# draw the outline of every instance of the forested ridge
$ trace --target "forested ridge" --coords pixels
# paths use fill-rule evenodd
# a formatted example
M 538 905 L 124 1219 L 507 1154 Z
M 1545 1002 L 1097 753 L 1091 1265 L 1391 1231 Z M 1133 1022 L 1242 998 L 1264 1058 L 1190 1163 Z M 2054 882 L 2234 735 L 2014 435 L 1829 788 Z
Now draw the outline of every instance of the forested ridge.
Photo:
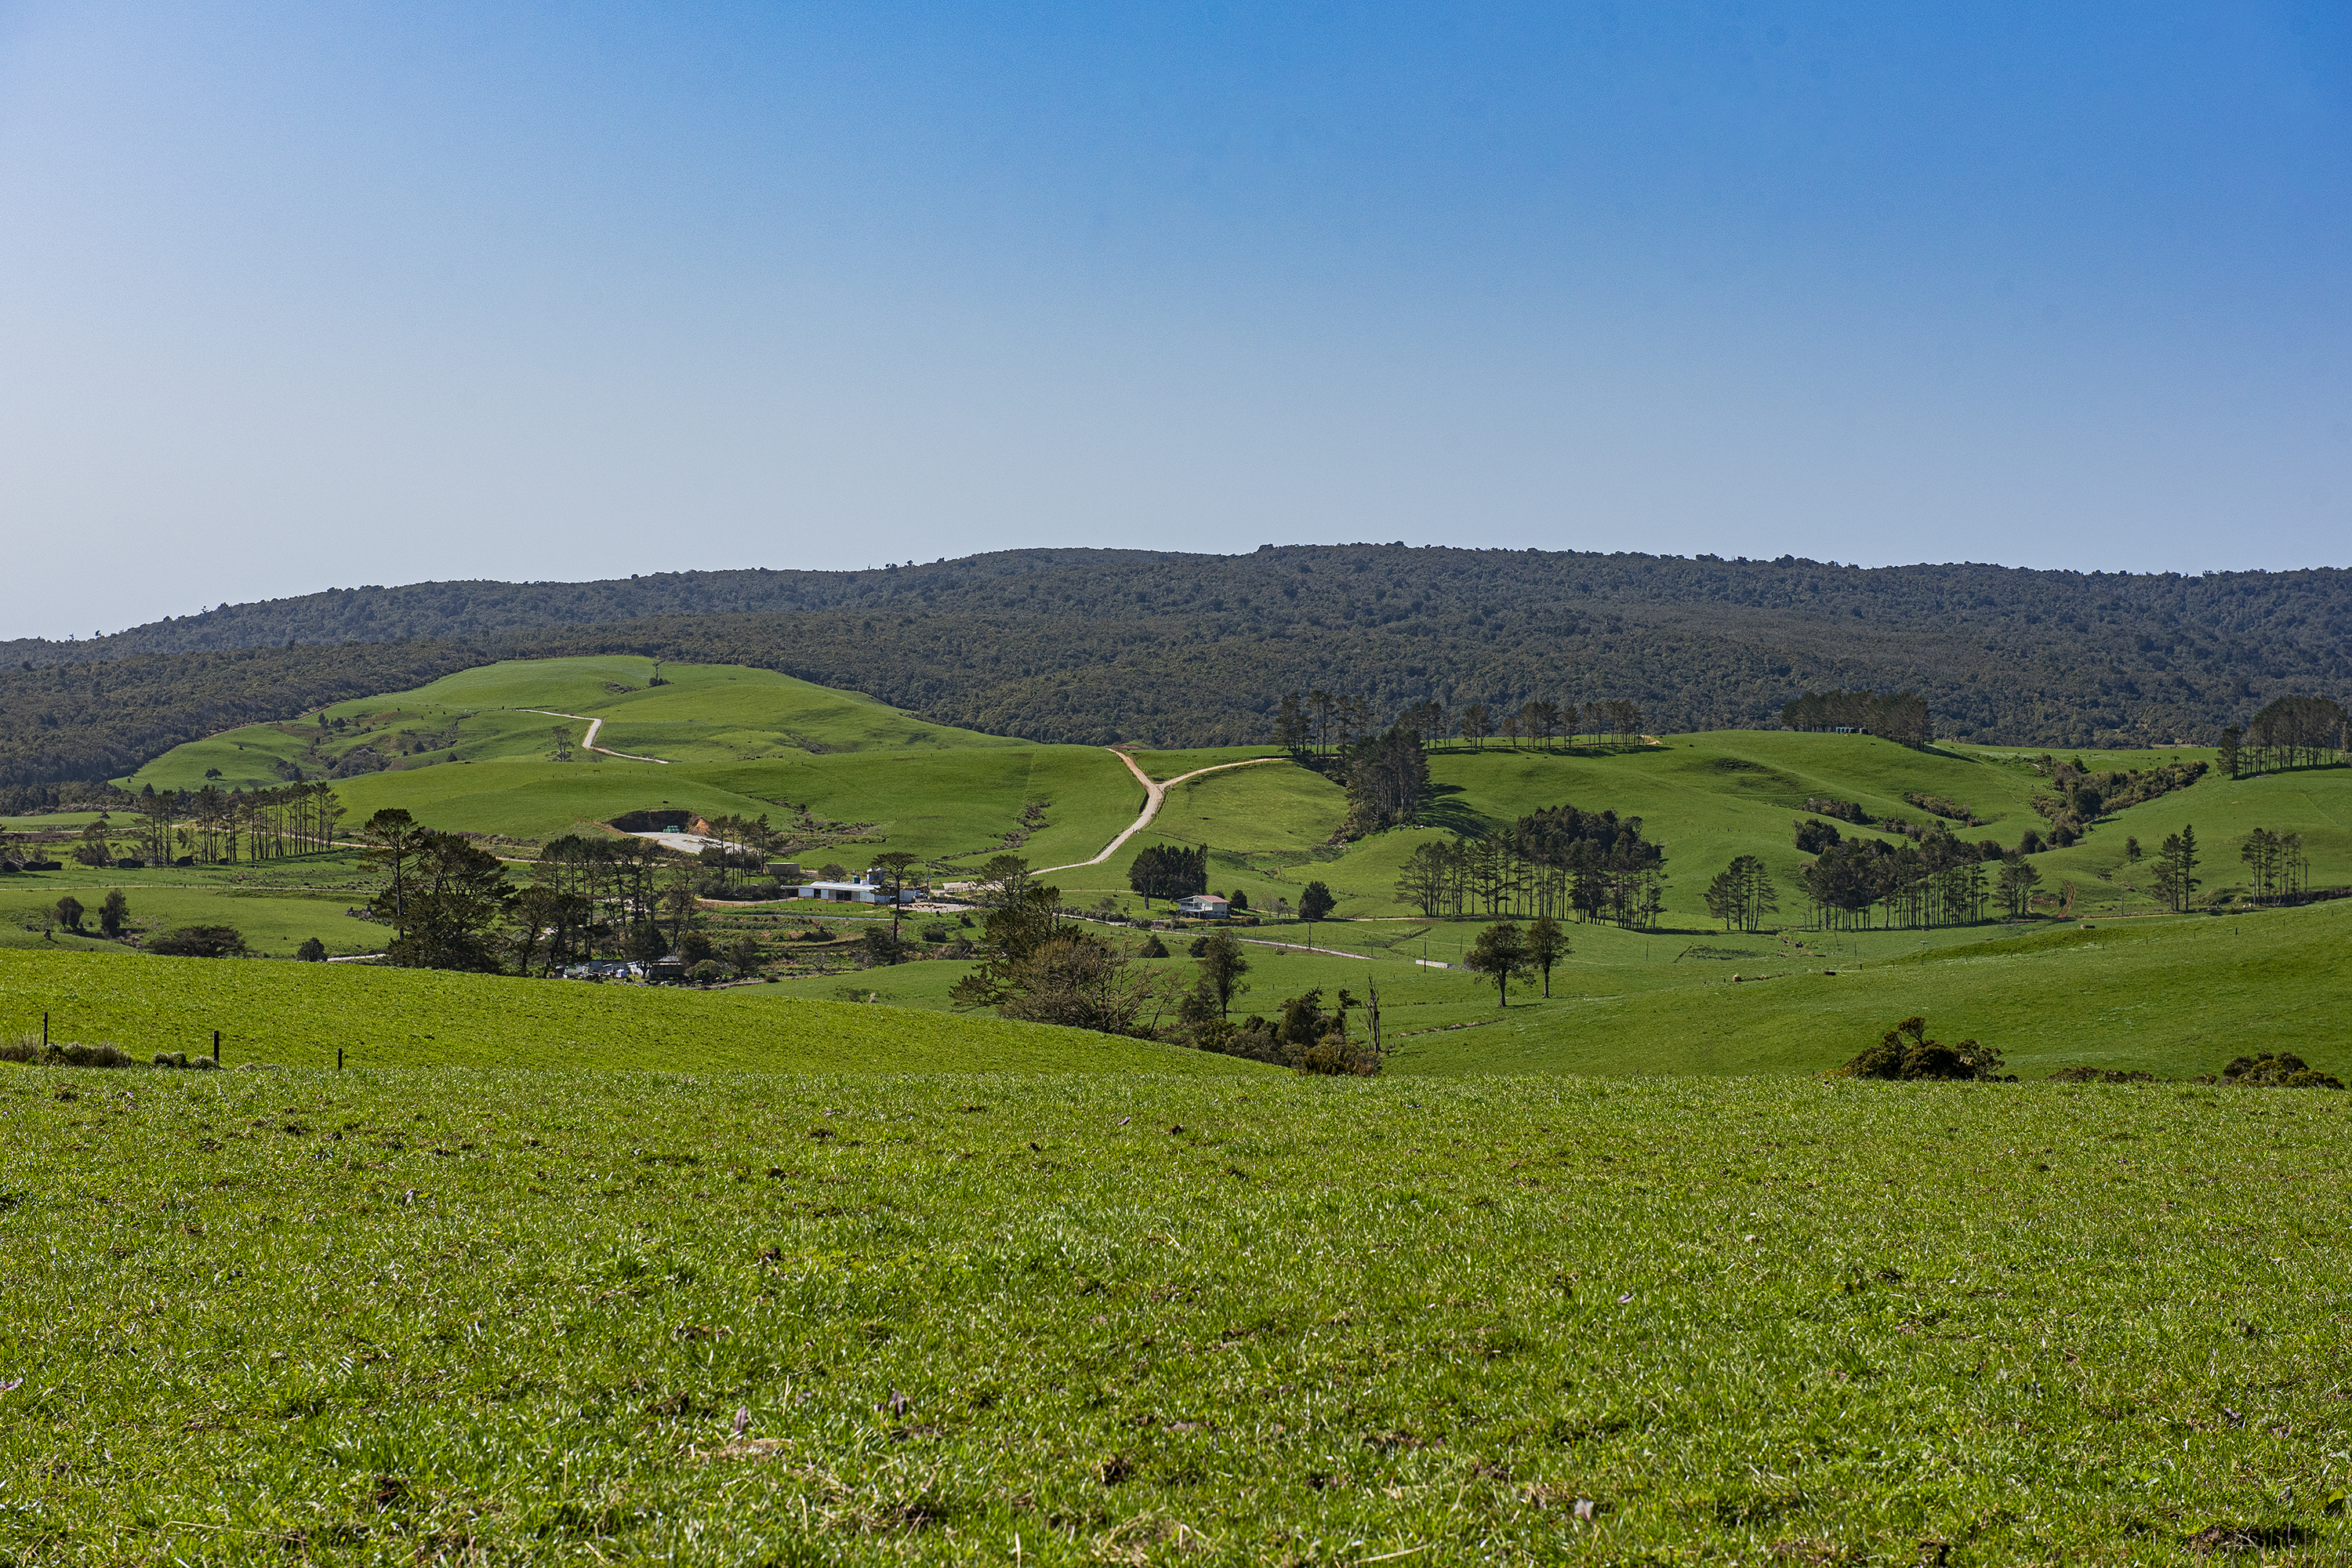
M 0 784 L 117 774 L 182 740 L 353 695 L 398 689 L 489 658 L 620 651 L 758 666 L 872 695 L 936 721 L 1045 741 L 1195 745 L 1264 741 L 1283 692 L 1314 687 L 1365 697 L 1375 708 L 1632 699 L 1657 731 L 1771 724 L 1789 700 L 1821 689 L 1910 689 L 1927 700 L 1937 736 L 2053 747 L 2210 741 L 2278 695 L 2337 692 L 2351 673 L 2352 574 L 2337 569 L 2206 575 L 2078 574 L 1962 564 L 1863 569 L 1785 557 L 1772 561 L 1350 545 L 1273 547 L 1232 558 L 1138 551 L 1024 550 L 853 573 L 751 571 L 673 574 L 589 584 L 446 583 L 343 590 L 210 611 L 87 642 L 14 641 L 0 676 Z

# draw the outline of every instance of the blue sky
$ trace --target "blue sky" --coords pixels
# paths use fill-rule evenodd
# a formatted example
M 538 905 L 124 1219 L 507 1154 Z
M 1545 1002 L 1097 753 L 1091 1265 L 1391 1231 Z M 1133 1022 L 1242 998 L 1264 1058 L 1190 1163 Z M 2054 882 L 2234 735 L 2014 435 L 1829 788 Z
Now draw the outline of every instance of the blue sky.
M 431 577 L 573 578 L 704 565 L 856 566 L 1037 543 L 1244 551 L 1265 542 L 1353 540 L 2185 571 L 2352 562 L 2352 15 L 2340 5 L 0 5 L 0 501 L 9 634 L 86 635 L 228 600 Z

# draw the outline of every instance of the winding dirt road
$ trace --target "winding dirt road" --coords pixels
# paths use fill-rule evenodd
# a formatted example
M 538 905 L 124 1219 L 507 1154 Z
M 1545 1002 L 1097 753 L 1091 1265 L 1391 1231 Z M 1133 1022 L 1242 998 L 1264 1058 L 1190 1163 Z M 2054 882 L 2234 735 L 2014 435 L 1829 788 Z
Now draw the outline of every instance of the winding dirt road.
M 604 720 L 600 718 L 535 709 L 515 710 L 583 721 L 590 725 L 582 744 L 584 750 L 625 760 L 644 761 L 669 766 L 669 760 L 637 754 L 625 753 L 598 746 L 593 742 Z
M 1152 781 L 1127 752 L 1106 747 L 1118 756 L 1147 790 L 1147 802 L 1138 819 L 1110 842 L 1102 852 L 1087 860 L 1046 868 L 1030 874 L 1038 875 L 1106 863 L 1126 842 L 1152 821 L 1163 804 L 1167 789 L 1208 773 L 1286 760 L 1278 757 L 1255 758 L 1198 769 L 1161 784 Z

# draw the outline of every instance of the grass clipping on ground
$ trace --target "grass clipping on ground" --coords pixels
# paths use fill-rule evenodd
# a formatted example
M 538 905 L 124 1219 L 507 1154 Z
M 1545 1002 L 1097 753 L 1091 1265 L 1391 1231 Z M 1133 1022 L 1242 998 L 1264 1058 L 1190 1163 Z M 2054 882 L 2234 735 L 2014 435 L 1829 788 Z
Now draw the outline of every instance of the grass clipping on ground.
M 1163 1562 L 2177 1562 L 2201 1541 L 2346 1552 L 2345 1488 L 2347 1097 L 2163 1086 L 1543 1080 L 1430 1082 L 417 1073 L 135 1074 L 0 1068 L 0 1556 L 21 1560 L 689 1559 L 701 1563 L 1012 1560 Z

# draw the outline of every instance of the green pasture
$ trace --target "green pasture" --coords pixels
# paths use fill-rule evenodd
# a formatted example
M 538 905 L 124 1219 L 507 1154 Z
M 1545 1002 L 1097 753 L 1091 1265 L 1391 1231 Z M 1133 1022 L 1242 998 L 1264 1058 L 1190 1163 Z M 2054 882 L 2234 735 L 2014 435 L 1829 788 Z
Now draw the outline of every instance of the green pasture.
M 2290 1049 L 2342 1076 L 2352 1076 L 2352 900 L 2235 917 L 2199 916 L 1899 931 L 1738 935 L 1625 932 L 1604 925 L 1570 925 L 1571 952 L 1554 973 L 1550 1000 L 1533 984 L 1515 984 L 1509 1006 L 1498 1008 L 1494 983 L 1467 971 L 1426 969 L 1416 958 L 1456 964 L 1485 922 L 1327 921 L 1315 928 L 1315 946 L 1360 957 L 1280 951 L 1261 943 L 1307 942 L 1307 927 L 1289 923 L 1244 931 L 1253 967 L 1234 1013 L 1274 1016 L 1284 998 L 1308 991 L 1379 993 L 1396 1074 L 1515 1073 L 1765 1075 L 1819 1073 L 1843 1065 L 1906 1016 L 1924 1014 L 1940 1038 L 1975 1037 L 2001 1050 L 2011 1071 L 2035 1079 L 2071 1065 L 2148 1071 L 2174 1079 L 2217 1071 L 2242 1051 Z M 849 986 L 900 1009 L 941 1010 L 966 963 L 931 960 L 850 975 L 786 980 L 776 989 L 828 997 Z M 1191 982 L 1190 931 L 1162 933 L 1171 957 L 1137 962 Z M 1113 931 L 1130 949 L 1140 935 Z
M 281 782 L 275 764 L 290 761 L 314 778 L 352 750 L 366 745 L 398 756 L 404 770 L 456 761 L 552 760 L 559 725 L 578 747 L 587 724 L 527 710 L 541 709 L 605 720 L 596 743 L 606 749 L 698 763 L 873 750 L 1014 745 L 1020 742 L 921 721 L 860 694 L 815 686 L 775 672 L 742 667 L 662 664 L 663 686 L 653 687 L 654 661 L 629 655 L 503 662 L 454 674 L 417 689 L 341 702 L 297 721 L 247 726 L 176 748 L 124 780 L 126 787 L 247 787 Z M 643 766 L 577 750 L 573 766 Z
M 842 753 L 689 765 L 615 764 L 591 768 L 546 762 L 500 761 L 373 774 L 338 783 L 337 798 L 353 823 L 385 806 L 399 806 L 438 829 L 505 834 L 541 840 L 585 830 L 636 809 L 663 806 L 768 818 L 782 830 L 795 827 L 795 807 L 851 828 L 866 842 L 822 852 L 843 860 L 895 847 L 923 856 L 985 855 L 1023 825 L 1025 807 L 1042 805 L 1045 823 L 1019 850 L 1038 864 L 1093 855 L 1134 819 L 1144 793 L 1112 753 L 1098 748 L 1057 746 Z
M 719 1072 L 720 1050 L 663 1073 L 0 1071 L 0 1553 L 28 1562 L 1293 1563 L 2146 1563 L 2337 1562 L 2351 1554 L 2341 1394 L 2352 1375 L 2346 1095 L 2290 1091 L 1640 1079 L 1299 1080 L 1275 1074 L 793 1078 Z M 885 1009 L 784 1009 L 859 1028 Z
M 224 1031 L 229 1065 L 259 1060 L 289 1067 L 332 1067 L 338 1047 L 365 1067 L 744 1070 L 789 1072 L 1109 1071 L 1262 1073 L 1265 1069 L 1165 1046 L 992 1017 L 956 1018 L 784 995 L 781 987 L 754 985 L 709 991 L 401 970 L 369 965 L 150 957 L 135 964 L 73 952 L 0 951 L 0 1037 L 37 1030 L 46 1012 L 55 1038 L 114 1042 L 140 1056 L 209 1045 L 212 1030 Z
M 1524 814 L 1566 803 L 1643 818 L 1645 834 L 1668 849 L 1667 923 L 1686 931 L 1705 928 L 1705 884 L 1737 855 L 1756 855 L 1773 873 L 1781 893 L 1780 924 L 1796 926 L 1805 916 L 1792 826 L 1811 796 L 1858 801 L 1874 816 L 1927 819 L 1904 795 L 1936 795 L 1970 807 L 1984 822 L 1953 830 L 1969 842 L 1990 837 L 2010 846 L 2045 825 L 2027 803 L 2042 783 L 2021 754 L 1954 748 L 1920 752 L 1869 737 L 1760 731 L 1715 731 L 1662 738 L 1661 745 L 1608 749 L 1440 751 L 1430 759 L 1436 800 L 1423 828 L 1385 832 L 1339 849 L 1320 847 L 1344 817 L 1344 793 L 1307 769 L 1283 763 L 1210 774 L 1174 790 L 1161 817 L 1129 847 L 1157 842 L 1211 845 L 1213 887 L 1244 890 L 1256 909 L 1320 879 L 1340 898 L 1342 915 L 1402 913 L 1394 884 L 1418 842 L 1503 828 Z M 2213 773 L 2194 785 L 2105 816 L 2077 846 L 2034 856 L 2045 894 L 2061 902 L 2070 883 L 2076 915 L 2153 912 L 2153 866 L 2125 867 L 2126 841 L 2136 837 L 2150 857 L 2165 836 L 2195 825 L 2203 853 L 2201 897 L 2247 882 L 2237 851 L 2255 827 L 2302 834 L 2315 885 L 2352 884 L 2352 767 L 2328 767 L 2232 782 Z M 2171 750 L 2082 754 L 2091 767 L 2150 768 L 2176 760 L 2213 760 L 2210 752 Z M 1106 867 L 1095 873 L 1105 890 L 1125 883 Z M 1839 822 L 1847 837 L 1893 835 Z
M 178 925 L 230 925 L 238 930 L 258 954 L 289 958 L 305 940 L 316 936 L 334 956 L 380 952 L 386 938 L 385 927 L 352 918 L 345 910 L 365 905 L 374 889 L 314 889 L 263 885 L 242 887 L 214 881 L 182 880 L 173 871 L 117 872 L 78 868 L 49 873 L 21 874 L 0 879 L 0 948 L 123 954 L 136 951 L 100 935 L 99 910 L 110 889 L 121 889 L 129 901 L 131 934 L 146 940 Z M 86 935 L 77 936 L 42 918 L 67 896 L 84 905 Z

